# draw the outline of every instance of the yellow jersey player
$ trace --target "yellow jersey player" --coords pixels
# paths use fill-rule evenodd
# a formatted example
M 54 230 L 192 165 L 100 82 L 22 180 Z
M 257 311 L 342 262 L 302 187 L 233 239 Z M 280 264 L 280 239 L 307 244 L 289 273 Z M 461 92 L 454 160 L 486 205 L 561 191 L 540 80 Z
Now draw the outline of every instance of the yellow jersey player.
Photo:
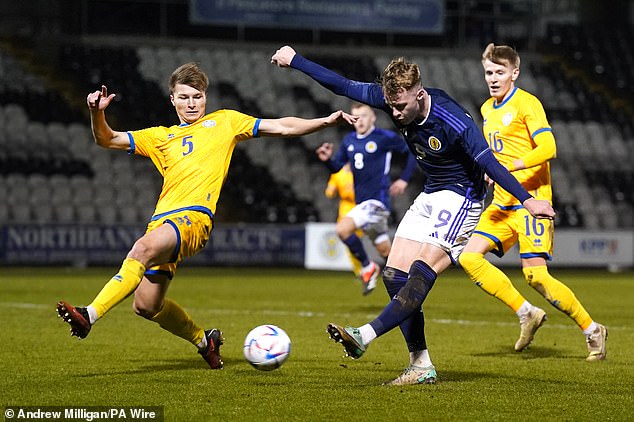
M 350 164 L 348 163 L 337 172 L 330 175 L 325 191 L 325 197 L 332 199 L 338 196 L 339 200 L 337 222 L 356 206 L 354 191 L 354 184 L 353 175 L 350 168 Z M 353 267 L 353 271 L 356 276 L 360 276 L 361 272 L 361 264 L 359 260 L 355 258 L 348 248 L 346 248 L 350 261 Z M 357 230 L 357 236 L 362 236 L 362 230 Z
M 219 110 L 206 115 L 206 93 L 209 83 L 207 75 L 194 63 L 187 63 L 176 69 L 169 80 L 170 99 L 181 124 L 168 127 L 161 126 L 126 132 L 114 131 L 106 121 L 105 112 L 115 95 L 109 94 L 105 86 L 87 96 L 93 136 L 99 146 L 149 157 L 163 177 L 164 183 L 153 215 L 144 235 L 135 242 L 119 270 L 87 307 L 74 307 L 64 301 L 57 302 L 57 312 L 70 326 L 71 334 L 81 339 L 87 336 L 92 326 L 110 310 L 134 292 L 133 309 L 139 315 L 157 323 L 166 330 L 192 343 L 212 369 L 220 369 L 223 365 L 219 349 L 224 339 L 219 329 L 202 330 L 180 305 L 165 296 L 180 260 L 198 253 L 205 245 L 212 229 L 217 200 L 226 177 L 234 148 L 241 141 L 260 136 L 298 136 L 314 132 L 341 122 L 354 123 L 357 119 L 339 110 L 324 118 L 308 119 L 289 117 L 274 119 L 260 119 L 232 110 Z
M 488 252 L 501 256 L 518 242 L 523 272 L 528 283 L 556 308 L 571 317 L 581 329 L 586 338 L 588 352 L 587 361 L 605 360 L 607 332 L 606 328 L 593 320 L 571 290 L 548 272 L 546 262 L 552 259 L 553 241 L 553 221 L 544 219 L 537 220 L 508 192 L 496 184 L 492 203 L 484 212 L 472 236 L 460 257 L 461 264 L 471 279 L 486 292 L 500 299 L 518 315 L 520 323 L 520 336 L 515 345 L 515 351 L 522 351 L 531 343 L 536 332 L 546 319 L 546 313 L 526 300 L 515 288 L 507 276 L 483 257 Z M 535 198 L 552 201 L 552 193 L 549 161 L 555 157 L 556 150 L 555 139 L 541 103 L 535 96 L 515 86 L 520 70 L 520 57 L 512 47 L 489 44 L 482 55 L 485 78 L 491 97 L 481 107 L 484 134 L 497 158 Z

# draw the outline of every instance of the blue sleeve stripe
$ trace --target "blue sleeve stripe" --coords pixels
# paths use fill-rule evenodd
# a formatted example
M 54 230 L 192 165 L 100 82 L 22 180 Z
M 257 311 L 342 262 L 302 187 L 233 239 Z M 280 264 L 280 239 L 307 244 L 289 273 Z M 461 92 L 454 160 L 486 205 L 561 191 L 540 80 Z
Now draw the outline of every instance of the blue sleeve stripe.
M 130 142 L 130 149 L 128 150 L 128 154 L 134 154 L 136 149 L 135 144 L 134 138 L 130 132 L 127 132 L 128 137 Z
M 474 157 L 474 161 L 476 161 L 477 162 L 481 156 L 482 156 L 489 151 L 490 151 L 490 148 L 486 148 Z
M 348 79 L 331 70 L 309 60 L 298 54 L 296 54 L 290 63 L 291 67 L 299 70 L 306 74 L 323 86 L 338 95 L 345 96 L 349 98 L 369 105 L 376 108 L 382 109 L 389 113 L 390 112 L 383 96 L 382 88 L 378 84 L 374 83 L 361 82 Z
M 436 105 L 433 110 L 432 114 L 440 118 L 444 121 L 448 123 L 453 129 L 460 133 L 466 129 L 466 125 L 462 122 L 455 116 L 453 115 L 445 109 L 440 106 Z
M 531 136 L 533 139 L 538 135 L 541 133 L 546 132 L 552 132 L 552 129 L 550 128 L 541 128 L 534 132 Z
M 255 123 L 254 125 L 253 132 L 253 137 L 258 137 L 259 135 L 259 126 L 262 119 L 260 119 L 258 118 Z

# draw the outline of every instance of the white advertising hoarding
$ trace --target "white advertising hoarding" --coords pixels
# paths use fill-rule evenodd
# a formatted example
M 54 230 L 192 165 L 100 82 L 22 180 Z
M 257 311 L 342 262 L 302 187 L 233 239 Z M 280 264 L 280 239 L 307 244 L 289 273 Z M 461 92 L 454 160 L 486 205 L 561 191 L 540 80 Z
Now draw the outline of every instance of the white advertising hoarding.
M 305 267 L 309 269 L 344 270 L 353 270 L 347 254 L 346 247 L 339 239 L 335 231 L 335 223 L 306 223 Z
M 634 267 L 634 233 L 630 231 L 593 231 L 560 229 L 555 231 L 555 239 L 553 259 L 548 265 L 557 266 L 600 267 Z M 490 254 L 488 256 L 494 264 L 516 265 L 519 261 L 517 246 L 516 246 L 502 258 L 498 258 Z
M 553 266 L 590 267 L 620 267 L 625 268 L 634 266 L 634 232 L 626 230 L 622 231 L 593 231 L 560 229 L 555 232 L 555 243 L 553 260 L 548 265 Z M 351 269 L 345 246 L 337 237 L 334 223 L 308 223 L 306 227 L 306 247 L 305 264 L 306 268 L 313 269 L 347 270 Z M 519 265 L 520 260 L 518 250 L 516 245 L 501 258 L 489 253 L 486 257 L 497 266 Z

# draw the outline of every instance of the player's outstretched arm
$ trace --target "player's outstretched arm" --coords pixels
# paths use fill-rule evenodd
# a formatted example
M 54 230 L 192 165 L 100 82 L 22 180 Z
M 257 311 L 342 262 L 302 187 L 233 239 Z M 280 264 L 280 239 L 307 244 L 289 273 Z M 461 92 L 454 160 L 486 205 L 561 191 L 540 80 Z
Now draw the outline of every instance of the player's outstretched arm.
M 538 219 L 547 219 L 551 220 L 555 217 L 555 212 L 548 200 L 538 200 L 534 198 L 530 198 L 522 202 L 527 211 L 534 217 Z
M 271 58 L 271 63 L 281 67 L 291 67 L 304 73 L 329 90 L 338 95 L 345 96 L 353 100 L 358 101 L 376 108 L 388 111 L 389 108 L 385 102 L 381 86 L 375 83 L 370 83 L 351 80 L 333 71 L 307 59 L 299 54 L 290 46 L 282 46 Z
M 306 135 L 328 127 L 334 126 L 340 123 L 345 122 L 349 124 L 353 124 L 357 121 L 357 117 L 339 110 L 326 117 L 311 119 L 307 119 L 296 117 L 285 117 L 277 119 L 262 119 L 258 128 L 260 136 L 290 137 Z
M 102 85 L 101 89 L 88 94 L 87 99 L 87 105 L 90 112 L 91 124 L 92 133 L 96 143 L 105 148 L 126 150 L 130 148 L 130 142 L 126 133 L 114 131 L 107 122 L 105 116 L 105 110 L 109 105 L 115 96 L 115 94 L 108 94 L 106 85 Z
M 478 159 L 478 163 L 483 167 L 490 178 L 522 202 L 524 206 L 531 215 L 539 219 L 553 219 L 556 214 L 550 203 L 545 200 L 538 200 L 532 197 L 512 174 L 496 160 L 491 151 L 488 149 L 482 153 Z

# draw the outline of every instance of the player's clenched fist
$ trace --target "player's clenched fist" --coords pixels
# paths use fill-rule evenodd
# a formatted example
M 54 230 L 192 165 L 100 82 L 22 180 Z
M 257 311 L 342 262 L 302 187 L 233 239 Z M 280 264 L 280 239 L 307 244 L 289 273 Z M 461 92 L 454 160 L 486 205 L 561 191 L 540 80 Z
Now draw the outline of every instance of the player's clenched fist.
M 271 63 L 276 65 L 280 67 L 289 67 L 291 62 L 294 57 L 296 53 L 292 47 L 288 46 L 284 46 L 278 49 L 271 59 Z

